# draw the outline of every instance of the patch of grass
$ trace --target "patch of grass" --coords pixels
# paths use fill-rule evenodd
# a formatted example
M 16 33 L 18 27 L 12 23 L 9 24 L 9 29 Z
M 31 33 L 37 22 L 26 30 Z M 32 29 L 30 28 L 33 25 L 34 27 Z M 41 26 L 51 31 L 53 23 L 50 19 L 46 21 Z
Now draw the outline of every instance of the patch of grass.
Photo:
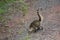
M 23 16 L 25 16 L 25 14 L 27 11 L 27 7 L 24 1 L 25 0 L 20 0 L 21 6 L 23 12 Z
M 27 11 L 27 6 L 22 5 L 23 16 L 25 16 L 25 15 Z
M 27 35 L 22 39 L 25 40 L 29 40 L 29 35 Z
M 21 30 L 17 31 L 18 34 L 22 34 L 23 32 L 23 30 Z
M 0 3 L 0 14 L 1 14 L 7 11 L 8 7 L 7 9 L 8 5 L 5 4 L 8 4 L 18 1 L 16 0 L 1 0 Z M 27 7 L 24 1 L 25 0 L 18 0 L 20 2 L 21 4 L 21 6 L 22 10 L 24 16 L 27 11 Z
M 4 13 L 6 10 L 5 9 L 1 9 L 0 7 L 0 15 Z
M 0 15 L 6 14 L 4 13 L 7 12 L 9 8 L 7 4 L 8 4 L 18 1 L 16 0 L 0 0 Z M 23 17 L 27 11 L 27 7 L 24 1 L 25 0 L 17 0 L 21 3 L 22 13 L 23 11 Z M 2 20 L 1 19 L 3 19 L 3 16 L 0 16 L 0 20 L 1 22 Z
M 11 3 L 17 0 L 1 0 L 0 3 L 0 14 L 2 14 L 7 11 L 8 5 L 5 5 Z
M 0 16 L 0 23 L 4 23 L 6 19 L 2 16 Z

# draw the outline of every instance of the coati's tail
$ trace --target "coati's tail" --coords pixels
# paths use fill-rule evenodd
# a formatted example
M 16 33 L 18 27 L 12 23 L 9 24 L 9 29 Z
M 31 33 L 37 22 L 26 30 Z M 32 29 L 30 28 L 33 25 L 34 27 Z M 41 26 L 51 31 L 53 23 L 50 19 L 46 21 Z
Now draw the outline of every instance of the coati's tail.
M 43 16 L 41 15 L 39 15 L 39 8 L 37 10 L 37 14 L 39 18 L 39 22 L 40 20 L 42 23 L 43 19 Z M 42 8 L 40 8 L 41 12 L 42 10 Z
M 39 9 L 37 9 L 37 14 L 39 18 L 39 21 L 41 21 L 41 16 L 39 14 Z

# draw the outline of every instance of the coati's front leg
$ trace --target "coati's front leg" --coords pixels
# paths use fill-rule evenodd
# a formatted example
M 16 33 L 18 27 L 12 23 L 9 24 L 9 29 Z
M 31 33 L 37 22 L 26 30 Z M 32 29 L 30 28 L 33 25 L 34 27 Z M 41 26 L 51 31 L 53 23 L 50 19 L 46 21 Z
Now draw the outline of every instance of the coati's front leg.
M 43 30 L 43 27 L 41 26 L 40 27 L 36 27 L 38 28 L 34 30 L 36 31 Z
M 40 30 L 44 30 L 42 28 L 44 27 L 38 27 L 40 26 L 36 27 L 35 27 L 33 31 L 34 32 L 36 32 Z
M 43 28 L 44 27 L 40 26 L 40 30 L 43 30 Z

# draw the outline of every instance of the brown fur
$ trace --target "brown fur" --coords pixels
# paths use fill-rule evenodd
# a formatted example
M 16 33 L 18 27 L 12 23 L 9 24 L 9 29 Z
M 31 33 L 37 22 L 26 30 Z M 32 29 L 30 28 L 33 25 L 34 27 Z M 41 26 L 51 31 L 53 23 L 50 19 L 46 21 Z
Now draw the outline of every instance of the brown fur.
M 37 11 L 37 14 L 39 18 L 39 20 L 35 20 L 31 23 L 29 28 L 29 32 L 37 32 L 39 30 L 43 30 L 43 26 L 42 28 L 40 25 L 41 20 L 42 22 L 41 17 L 39 14 L 39 8 Z

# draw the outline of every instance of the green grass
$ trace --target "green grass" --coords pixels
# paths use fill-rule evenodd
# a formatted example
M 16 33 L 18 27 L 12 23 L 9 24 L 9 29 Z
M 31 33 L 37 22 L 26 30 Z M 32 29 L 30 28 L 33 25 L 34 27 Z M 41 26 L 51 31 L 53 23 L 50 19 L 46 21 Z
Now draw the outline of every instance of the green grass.
M 27 7 L 25 3 L 24 4 L 24 0 L 20 0 L 21 6 L 23 12 L 23 16 L 25 16 L 25 14 L 27 11 Z
M 0 15 L 6 14 L 4 13 L 7 12 L 9 8 L 7 4 L 8 4 L 18 1 L 16 0 L 1 0 L 0 3 Z M 21 4 L 21 8 L 23 9 L 21 9 L 23 13 L 23 17 L 27 11 L 27 7 L 24 1 L 25 0 L 18 0 Z M 2 18 L 3 19 L 2 15 L 0 18 L 0 22 Z
M 8 7 L 7 9 L 8 5 L 5 4 L 9 4 L 12 3 L 18 0 L 2 0 L 0 2 L 0 14 L 2 14 L 7 11 Z M 27 11 L 27 7 L 24 1 L 25 0 L 19 0 L 20 1 L 23 14 L 24 16 Z
M 27 35 L 22 39 L 25 40 L 29 40 L 29 38 L 30 40 L 29 35 Z
M 8 7 L 9 6 L 5 4 L 11 3 L 17 0 L 1 0 L 0 3 L 0 15 L 7 11 Z

